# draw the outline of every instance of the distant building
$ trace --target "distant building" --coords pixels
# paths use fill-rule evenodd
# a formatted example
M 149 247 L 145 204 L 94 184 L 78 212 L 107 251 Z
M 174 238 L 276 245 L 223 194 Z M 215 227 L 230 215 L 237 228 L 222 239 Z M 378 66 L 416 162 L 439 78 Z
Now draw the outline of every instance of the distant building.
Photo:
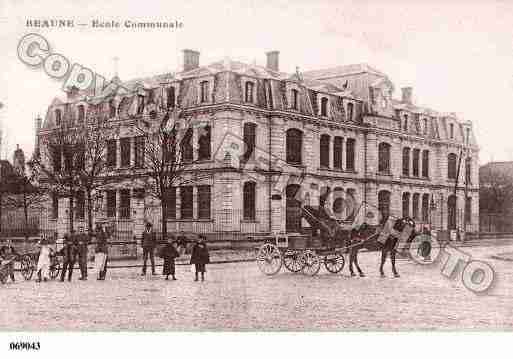
M 379 208 L 384 215 L 413 216 L 418 224 L 444 230 L 458 228 L 473 232 L 479 229 L 478 147 L 471 122 L 459 120 L 454 113 L 444 113 L 414 104 L 412 87 L 403 88 L 400 99 L 393 98 L 395 87 L 387 75 L 366 64 L 348 65 L 313 71 L 285 73 L 279 69 L 279 51 L 268 52 L 266 66 L 251 65 L 227 59 L 200 67 L 199 52 L 184 49 L 184 71 L 123 82 L 117 76 L 113 81 L 122 85 L 129 93 L 112 93 L 102 97 L 70 91 L 66 99 L 53 99 L 42 124 L 38 122 L 38 134 L 47 134 L 65 121 L 86 121 L 99 115 L 121 126 L 120 136 L 113 139 L 107 156 L 112 163 L 112 175 L 119 178 L 118 183 L 105 189 L 105 212 L 112 222 L 127 229 L 129 233 L 139 233 L 146 219 L 158 226 L 159 216 L 151 199 L 136 200 L 134 195 L 141 188 L 144 169 L 139 168 L 137 157 L 141 145 L 133 128 L 136 120 L 154 121 L 163 117 L 161 108 L 178 106 L 191 121 L 190 135 L 192 146 L 188 154 L 195 163 L 187 174 L 192 178 L 199 172 L 209 175 L 177 190 L 169 196 L 168 229 L 211 233 L 242 234 L 299 231 L 302 223 L 297 210 L 301 203 L 324 204 L 336 213 L 350 217 L 344 199 L 353 199 L 357 203 L 366 202 Z M 48 205 L 55 217 L 48 224 L 60 232 L 65 231 L 67 204 L 61 199 L 55 198 Z M 242 157 L 220 152 L 227 133 L 243 140 L 246 151 Z M 292 178 L 285 188 L 277 188 L 274 184 L 280 175 L 302 173 L 301 179 Z
M 504 161 L 500 162 L 490 162 L 480 167 L 479 171 L 480 187 L 480 230 L 486 232 L 509 232 L 513 231 L 513 161 Z

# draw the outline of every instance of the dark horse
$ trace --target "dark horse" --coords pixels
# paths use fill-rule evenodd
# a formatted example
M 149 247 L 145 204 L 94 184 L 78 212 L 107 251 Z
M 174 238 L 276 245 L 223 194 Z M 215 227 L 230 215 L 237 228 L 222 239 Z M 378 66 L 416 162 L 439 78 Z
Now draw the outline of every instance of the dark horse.
M 354 263 L 361 278 L 365 276 L 358 263 L 358 251 L 363 248 L 364 248 L 370 251 L 381 251 L 381 256 L 380 273 L 383 278 L 385 276 L 383 269 L 388 253 L 390 253 L 391 262 L 392 266 L 392 270 L 394 277 L 399 277 L 395 264 L 397 248 L 396 248 L 399 238 L 393 235 L 388 235 L 384 243 L 377 240 L 380 236 L 379 230 L 377 231 L 375 227 L 363 223 L 358 229 L 353 229 L 350 236 L 349 261 L 349 268 L 351 276 L 355 276 L 353 269 L 353 263 Z M 407 224 L 412 228 L 411 232 L 406 242 L 410 244 L 416 234 L 414 229 L 415 227 L 415 223 L 409 216 L 395 220 L 393 227 L 394 231 L 401 233 L 405 228 Z

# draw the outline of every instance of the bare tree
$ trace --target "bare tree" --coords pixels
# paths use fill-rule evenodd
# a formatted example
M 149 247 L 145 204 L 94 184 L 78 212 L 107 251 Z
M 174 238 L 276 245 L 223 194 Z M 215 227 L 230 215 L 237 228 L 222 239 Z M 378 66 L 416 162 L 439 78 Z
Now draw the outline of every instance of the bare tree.
M 164 110 L 160 120 L 155 114 L 153 120 L 139 122 L 136 127 L 139 133 L 138 141 L 142 141 L 138 148 L 141 153 L 136 153 L 136 163 L 138 159 L 146 170 L 145 192 L 160 202 L 162 219 L 161 224 L 162 238 L 166 239 L 167 233 L 168 199 L 171 192 L 177 187 L 196 182 L 205 175 L 199 175 L 196 171 L 194 176 L 185 176 L 192 168 L 195 163 L 194 158 L 195 149 L 201 151 L 201 148 L 197 148 L 193 142 L 193 132 L 190 119 L 185 118 L 179 108 Z M 210 127 L 203 127 L 199 135 L 200 139 L 205 137 L 205 145 L 208 149 L 210 157 Z

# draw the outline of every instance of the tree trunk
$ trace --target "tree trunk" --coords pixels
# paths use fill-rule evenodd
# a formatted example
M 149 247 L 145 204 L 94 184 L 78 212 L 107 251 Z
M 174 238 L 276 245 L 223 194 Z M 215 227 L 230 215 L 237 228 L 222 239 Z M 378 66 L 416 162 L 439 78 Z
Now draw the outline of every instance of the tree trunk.
M 28 212 L 27 195 L 25 191 L 24 190 L 23 197 L 23 205 L 25 224 L 25 228 L 24 232 L 25 236 L 25 240 L 28 241 L 29 236 L 28 231 L 28 224 L 29 226 L 28 219 Z
M 2 220 L 3 204 L 3 193 L 0 193 L 0 234 L 2 230 Z
M 90 190 L 86 190 L 87 202 L 88 228 L 88 232 L 92 234 L 93 228 L 92 209 L 92 203 L 91 192 Z
M 74 219 L 74 209 L 73 211 L 74 203 L 74 198 L 72 194 L 69 198 L 69 230 L 71 233 L 74 229 L 73 223 Z
M 167 241 L 167 221 L 166 208 L 165 201 L 161 200 L 161 224 L 162 238 L 162 242 Z

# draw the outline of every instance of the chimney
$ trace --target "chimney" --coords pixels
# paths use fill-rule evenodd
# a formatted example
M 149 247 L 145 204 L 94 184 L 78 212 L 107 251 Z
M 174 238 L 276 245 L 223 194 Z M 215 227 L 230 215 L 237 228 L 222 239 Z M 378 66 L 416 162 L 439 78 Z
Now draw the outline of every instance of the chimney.
M 279 71 L 279 51 L 271 51 L 266 53 L 267 58 L 267 62 L 266 66 L 267 68 L 275 71 Z
M 412 104 L 412 87 L 404 87 L 401 89 L 402 93 L 402 101 L 403 103 Z
M 183 60 L 183 71 L 187 71 L 195 69 L 199 67 L 199 60 L 200 52 L 188 49 L 184 49 L 183 52 L 184 55 Z

